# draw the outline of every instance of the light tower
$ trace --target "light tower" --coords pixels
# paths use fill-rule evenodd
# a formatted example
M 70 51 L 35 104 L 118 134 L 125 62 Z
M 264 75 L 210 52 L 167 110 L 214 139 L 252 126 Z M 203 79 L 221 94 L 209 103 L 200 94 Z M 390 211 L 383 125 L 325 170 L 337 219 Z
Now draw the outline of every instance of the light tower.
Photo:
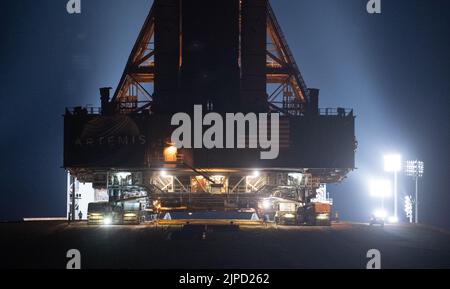
M 400 172 L 402 168 L 402 156 L 398 154 L 394 154 L 390 155 L 386 155 L 384 158 L 384 167 L 386 172 L 393 172 L 394 174 L 394 222 L 398 221 L 398 191 L 397 178 L 398 172 Z
M 419 215 L 418 210 L 419 202 L 418 193 L 419 195 L 418 188 L 418 184 L 419 178 L 422 178 L 424 173 L 424 162 L 422 161 L 415 160 L 413 161 L 407 161 L 405 171 L 406 169 L 406 175 L 414 178 L 415 180 L 415 203 L 414 201 L 415 209 L 415 223 L 418 224 L 419 222 Z

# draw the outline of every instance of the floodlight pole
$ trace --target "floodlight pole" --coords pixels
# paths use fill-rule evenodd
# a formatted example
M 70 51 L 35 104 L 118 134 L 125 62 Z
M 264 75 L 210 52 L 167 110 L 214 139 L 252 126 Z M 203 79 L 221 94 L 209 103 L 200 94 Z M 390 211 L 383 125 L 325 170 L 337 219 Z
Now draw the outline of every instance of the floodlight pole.
M 414 161 L 408 161 L 407 164 L 407 175 L 414 178 L 415 180 L 415 186 L 414 215 L 414 219 L 416 224 L 420 223 L 419 222 L 419 190 L 419 179 L 423 177 L 424 171 L 424 165 L 423 161 L 420 161 L 416 160 Z
M 397 220 L 398 218 L 398 199 L 397 182 L 397 170 L 395 170 L 394 173 L 394 216 Z
M 418 173 L 415 178 L 415 223 L 418 224 L 419 222 L 418 205 L 419 207 L 418 188 L 418 180 L 419 178 Z

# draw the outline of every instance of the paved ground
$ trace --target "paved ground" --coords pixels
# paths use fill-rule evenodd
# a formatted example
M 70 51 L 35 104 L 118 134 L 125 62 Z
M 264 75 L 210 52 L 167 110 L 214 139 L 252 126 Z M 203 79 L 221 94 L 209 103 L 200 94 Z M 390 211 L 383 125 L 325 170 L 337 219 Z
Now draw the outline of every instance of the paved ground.
M 201 269 L 205 268 L 224 269 L 272 269 L 331 268 L 365 268 L 367 261 L 366 254 L 369 249 L 377 249 L 382 252 L 382 268 L 450 268 L 450 233 L 425 226 L 410 226 L 404 225 L 380 227 L 370 227 L 364 224 L 337 224 L 330 228 L 314 227 L 242 228 L 236 231 L 212 229 L 205 234 L 201 231 L 145 226 L 119 227 L 89 227 L 84 224 L 69 225 L 59 222 L 7 224 L 0 224 L 0 268 L 65 268 L 67 260 L 65 254 L 70 249 L 77 249 L 81 252 L 82 268 L 152 268 Z

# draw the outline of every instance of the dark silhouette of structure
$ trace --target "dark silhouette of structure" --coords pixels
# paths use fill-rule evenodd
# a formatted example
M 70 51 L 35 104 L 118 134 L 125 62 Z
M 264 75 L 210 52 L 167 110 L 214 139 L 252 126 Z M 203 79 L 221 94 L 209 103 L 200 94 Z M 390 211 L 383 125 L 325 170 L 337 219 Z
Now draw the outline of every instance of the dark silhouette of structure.
M 101 109 L 67 109 L 65 116 L 65 138 L 64 167 L 80 181 L 93 183 L 94 188 L 108 190 L 110 201 L 122 202 L 144 198 L 148 208 L 160 205 L 153 200 L 166 200 L 164 207 L 214 210 L 224 208 L 254 207 L 259 197 L 271 195 L 283 188 L 295 190 L 298 200 L 305 203 L 313 199 L 320 184 L 339 182 L 354 168 L 354 155 L 356 147 L 353 111 L 344 109 L 319 109 L 319 90 L 307 88 L 270 4 L 265 0 L 155 0 L 131 53 L 118 86 L 113 95 L 109 94 L 110 88 L 101 88 Z M 278 113 L 281 117 L 279 158 L 272 160 L 261 160 L 259 149 L 175 149 L 169 140 L 174 127 L 170 125 L 171 115 L 180 112 L 192 113 L 194 105 L 202 105 L 204 111 L 222 114 L 239 112 Z

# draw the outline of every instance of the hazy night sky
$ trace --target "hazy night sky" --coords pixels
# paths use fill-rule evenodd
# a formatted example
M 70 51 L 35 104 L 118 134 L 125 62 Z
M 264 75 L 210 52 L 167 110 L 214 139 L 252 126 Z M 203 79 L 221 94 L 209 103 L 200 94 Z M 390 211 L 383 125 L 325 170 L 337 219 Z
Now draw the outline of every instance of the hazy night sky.
M 272 0 L 271 2 L 308 86 L 321 89 L 320 107 L 342 107 L 353 108 L 357 117 L 357 137 L 359 144 L 356 169 L 342 185 L 328 187 L 341 217 L 347 220 L 366 220 L 378 202 L 368 196 L 368 180 L 372 177 L 390 177 L 383 172 L 382 155 L 391 152 L 401 152 L 405 159 L 420 159 L 425 161 L 426 173 L 421 186 L 422 198 L 421 214 L 423 222 L 450 229 L 449 155 L 450 63 L 450 0 L 382 0 L 383 15 L 369 15 L 364 8 L 368 0 Z M 63 146 L 63 115 L 65 107 L 90 104 L 99 107 L 98 88 L 104 86 L 116 87 L 131 49 L 152 3 L 150 0 L 82 0 L 82 15 L 69 15 L 65 10 L 66 0 L 0 0 L 0 94 L 2 107 L 0 115 L 0 175 L 2 186 L 0 193 L 0 220 L 12 220 L 24 217 L 51 216 L 64 216 L 66 212 L 66 175 L 62 168 Z M 411 191 L 412 180 L 402 176 L 399 189 L 401 195 Z

